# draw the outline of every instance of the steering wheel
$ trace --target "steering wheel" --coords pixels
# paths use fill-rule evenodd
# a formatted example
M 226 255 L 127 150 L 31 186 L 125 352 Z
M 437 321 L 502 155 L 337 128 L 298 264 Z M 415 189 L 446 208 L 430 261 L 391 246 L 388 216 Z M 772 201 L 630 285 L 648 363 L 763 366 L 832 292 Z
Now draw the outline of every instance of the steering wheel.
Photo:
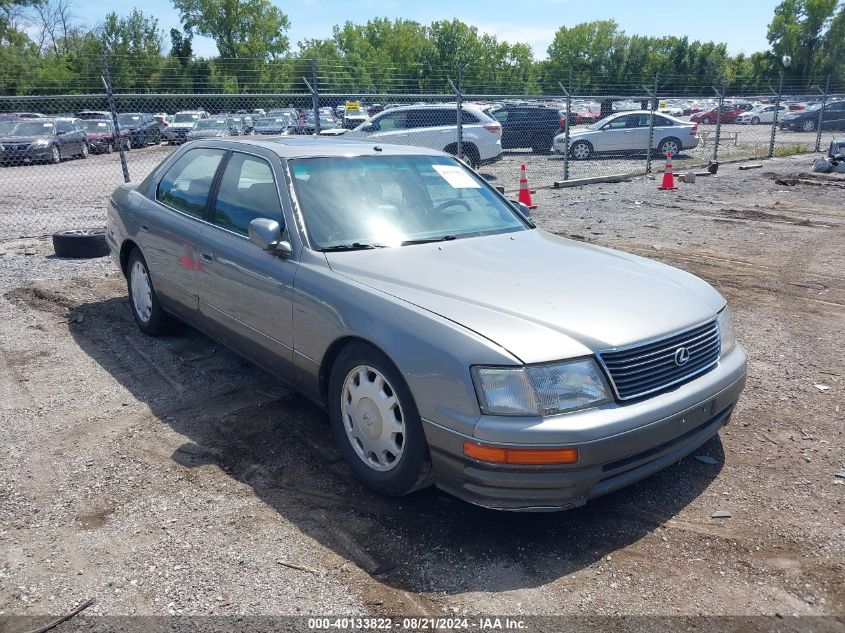
M 464 208 L 465 212 L 469 212 L 473 210 L 468 203 L 462 200 L 458 199 L 452 199 L 437 205 L 429 210 L 428 213 L 440 212 L 452 206 L 460 206 Z

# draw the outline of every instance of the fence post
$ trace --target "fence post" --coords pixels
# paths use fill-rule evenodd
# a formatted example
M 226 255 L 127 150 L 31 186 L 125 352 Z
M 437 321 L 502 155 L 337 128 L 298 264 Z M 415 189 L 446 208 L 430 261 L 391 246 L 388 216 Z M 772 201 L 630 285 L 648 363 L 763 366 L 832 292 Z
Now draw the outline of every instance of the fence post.
M 768 158 L 772 158 L 773 156 L 776 133 L 781 96 L 783 89 L 784 73 L 781 71 L 778 90 L 776 95 L 774 112 L 769 145 Z
M 457 136 L 457 157 L 462 160 L 464 159 L 463 150 L 463 137 L 462 114 L 463 71 L 468 61 L 460 61 L 457 65 L 457 85 L 449 78 L 447 78 L 456 95 L 456 114 Z
M 319 107 L 320 109 L 319 99 L 317 71 L 317 62 L 316 58 L 311 58 L 310 62 L 312 90 L 312 103 L 315 120 L 315 133 L 319 136 L 321 129 Z
M 721 122 L 721 116 L 724 104 L 725 92 L 724 83 L 721 91 L 713 87 L 718 99 L 716 118 L 716 124 L 714 145 L 712 162 L 718 162 L 718 150 L 720 142 Z
M 654 126 L 655 116 L 654 116 L 657 105 L 657 96 L 659 77 L 659 73 L 655 73 L 653 91 L 647 87 L 644 87 L 650 98 L 649 105 L 649 133 L 648 142 L 646 150 L 646 173 L 651 173 L 652 146 L 654 137 Z
M 826 81 L 825 89 L 822 95 L 822 99 L 819 111 L 819 116 L 817 126 L 817 130 L 815 147 L 815 151 L 817 152 L 821 151 L 820 145 L 825 106 L 830 87 L 830 75 L 828 75 Z
M 569 148 L 570 132 L 571 102 L 572 74 L 570 69 L 569 73 L 568 88 L 564 88 L 563 84 L 559 81 L 558 83 L 566 98 L 565 117 L 564 146 L 563 169 L 564 173 L 563 177 L 564 181 L 569 180 Z
M 106 92 L 110 111 L 117 139 L 117 143 L 122 170 L 125 184 L 130 182 L 130 178 L 121 133 L 118 122 L 111 81 L 107 60 L 105 52 L 103 52 L 101 57 L 102 61 L 103 71 L 102 79 Z

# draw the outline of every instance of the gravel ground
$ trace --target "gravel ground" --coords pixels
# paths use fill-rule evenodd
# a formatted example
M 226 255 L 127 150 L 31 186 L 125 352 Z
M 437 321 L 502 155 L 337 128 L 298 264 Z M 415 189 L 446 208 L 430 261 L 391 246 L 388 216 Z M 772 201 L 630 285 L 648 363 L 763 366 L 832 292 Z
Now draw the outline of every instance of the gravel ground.
M 628 183 L 536 192 L 538 225 L 555 233 L 652 257 L 695 273 L 715 285 L 734 307 L 739 338 L 750 356 L 748 385 L 729 426 L 694 454 L 713 458 L 702 462 L 693 456 L 642 482 L 565 514 L 503 514 L 476 508 L 431 489 L 397 500 L 374 495 L 356 483 L 330 442 L 326 414 L 230 352 L 190 329 L 170 338 L 145 339 L 131 320 L 123 281 L 106 258 L 84 262 L 54 258 L 45 240 L 29 239 L 0 243 L 0 507 L 0 615 L 56 615 L 93 596 L 92 614 L 523 614 L 845 615 L 845 531 L 843 515 L 845 440 L 843 436 L 845 261 L 845 214 L 841 203 L 845 179 L 809 175 L 806 157 L 768 161 L 762 169 L 740 172 L 732 165 L 675 192 L 658 192 L 655 180 L 643 176 Z
M 108 195 L 124 180 L 117 153 L 64 161 L 59 165 L 28 165 L 0 168 L 0 242 L 21 237 L 39 236 L 66 229 L 102 226 Z M 520 165 L 526 164 L 531 187 L 551 186 L 554 181 L 563 180 L 563 158 L 555 155 L 535 155 L 529 151 L 507 150 L 502 161 L 481 168 L 481 172 L 495 184 L 503 186 L 509 191 L 518 189 Z M 724 125 L 719 155 L 721 161 L 755 158 L 764 155 L 768 149 L 770 126 Z M 570 179 L 615 174 L 646 173 L 645 154 L 626 156 L 604 156 L 585 161 L 570 161 Z M 173 151 L 173 146 L 159 145 L 130 151 L 126 154 L 130 176 L 133 181 L 141 180 Z M 712 156 L 713 139 L 709 143 L 681 154 L 675 160 L 676 169 L 706 164 Z M 776 140 L 778 151 L 785 151 L 796 146 L 814 147 L 816 134 L 779 131 Z M 827 147 L 836 133 L 824 131 L 822 135 L 822 148 Z M 662 157 L 653 159 L 653 170 L 663 170 Z M 725 135 L 737 131 L 739 140 L 735 146 Z M 714 133 L 715 125 L 702 126 L 700 130 Z

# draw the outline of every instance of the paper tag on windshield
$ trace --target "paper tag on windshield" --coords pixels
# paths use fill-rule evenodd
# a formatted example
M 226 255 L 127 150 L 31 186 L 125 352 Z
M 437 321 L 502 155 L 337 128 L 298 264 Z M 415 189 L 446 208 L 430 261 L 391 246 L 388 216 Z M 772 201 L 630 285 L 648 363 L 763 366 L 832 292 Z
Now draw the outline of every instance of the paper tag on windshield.
M 450 186 L 457 189 L 470 188 L 481 188 L 481 185 L 476 181 L 463 169 L 456 165 L 433 165 L 433 167 Z

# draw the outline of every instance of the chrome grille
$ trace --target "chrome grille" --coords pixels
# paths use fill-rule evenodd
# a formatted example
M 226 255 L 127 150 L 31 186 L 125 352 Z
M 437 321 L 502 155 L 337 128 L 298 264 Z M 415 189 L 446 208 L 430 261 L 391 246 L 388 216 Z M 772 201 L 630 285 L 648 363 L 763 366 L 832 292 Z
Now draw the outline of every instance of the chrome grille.
M 682 332 L 641 344 L 598 352 L 597 356 L 610 378 L 617 397 L 621 400 L 628 400 L 657 392 L 690 379 L 713 368 L 720 358 L 720 339 L 717 322 L 714 320 Z M 688 360 L 680 366 L 676 361 L 676 352 L 683 347 L 689 352 Z

